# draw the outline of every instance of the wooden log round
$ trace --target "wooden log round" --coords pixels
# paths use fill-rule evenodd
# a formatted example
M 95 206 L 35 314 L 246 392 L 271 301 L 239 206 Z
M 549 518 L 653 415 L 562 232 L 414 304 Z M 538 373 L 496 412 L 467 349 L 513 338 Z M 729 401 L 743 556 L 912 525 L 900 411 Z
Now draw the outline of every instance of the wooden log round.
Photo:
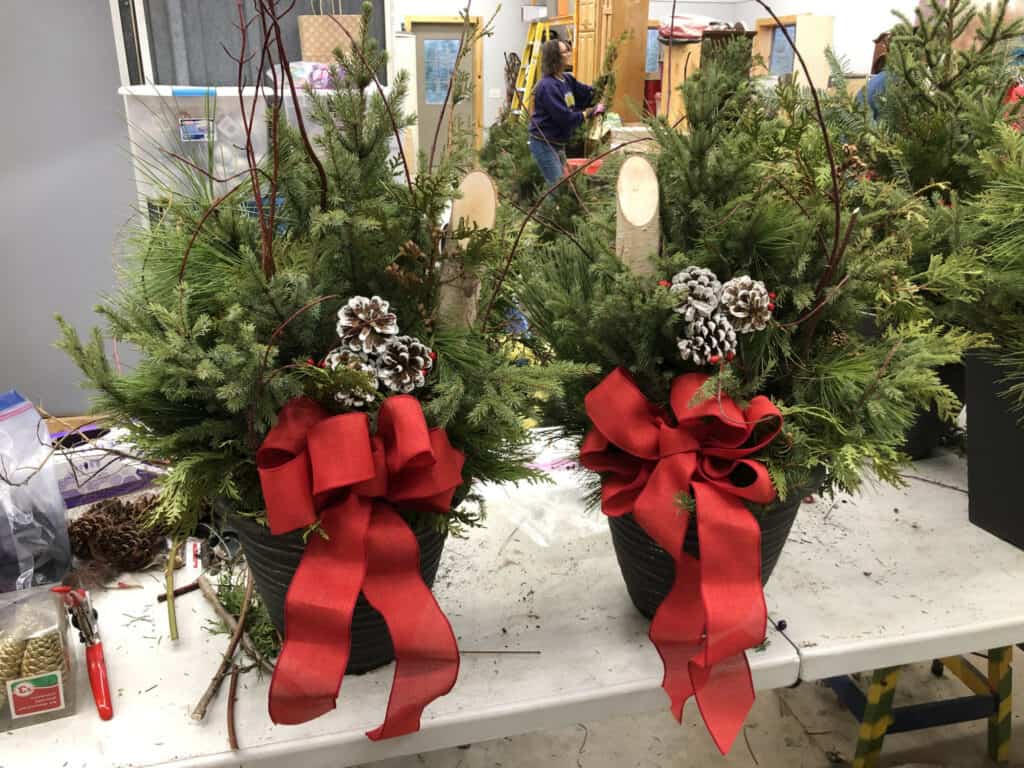
M 649 276 L 655 273 L 654 259 L 660 250 L 659 187 L 656 173 L 650 162 L 642 155 L 633 155 L 622 164 L 617 183 L 617 205 L 616 252 L 620 260 L 637 274 Z

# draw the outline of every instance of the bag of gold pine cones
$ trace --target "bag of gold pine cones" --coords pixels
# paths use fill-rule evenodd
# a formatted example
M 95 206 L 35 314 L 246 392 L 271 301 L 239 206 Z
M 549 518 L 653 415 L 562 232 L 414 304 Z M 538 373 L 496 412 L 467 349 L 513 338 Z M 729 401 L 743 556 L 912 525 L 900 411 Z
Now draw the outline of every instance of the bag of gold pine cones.
M 74 647 L 69 642 L 67 617 L 60 598 L 44 587 L 0 594 L 0 730 L 9 730 L 71 715 L 75 710 Z

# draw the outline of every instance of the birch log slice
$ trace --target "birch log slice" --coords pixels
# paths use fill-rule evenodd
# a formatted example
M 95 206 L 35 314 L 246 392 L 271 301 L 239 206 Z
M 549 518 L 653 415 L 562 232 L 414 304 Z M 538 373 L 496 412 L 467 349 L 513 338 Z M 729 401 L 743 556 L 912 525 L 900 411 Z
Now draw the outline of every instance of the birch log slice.
M 441 270 L 441 285 L 439 299 L 439 319 L 442 324 L 451 327 L 470 327 L 475 323 L 480 291 L 479 280 L 462 272 L 459 253 L 468 246 L 468 238 L 463 238 L 458 241 L 449 240 L 447 251 Z M 497 206 L 497 190 L 490 176 L 482 171 L 476 170 L 466 174 L 459 187 L 461 195 L 453 204 L 450 221 L 452 231 L 464 228 L 490 229 L 495 225 Z
M 622 164 L 617 183 L 617 207 L 616 252 L 620 260 L 635 273 L 647 276 L 655 273 L 654 259 L 660 250 L 659 187 L 655 171 L 648 159 L 634 154 Z

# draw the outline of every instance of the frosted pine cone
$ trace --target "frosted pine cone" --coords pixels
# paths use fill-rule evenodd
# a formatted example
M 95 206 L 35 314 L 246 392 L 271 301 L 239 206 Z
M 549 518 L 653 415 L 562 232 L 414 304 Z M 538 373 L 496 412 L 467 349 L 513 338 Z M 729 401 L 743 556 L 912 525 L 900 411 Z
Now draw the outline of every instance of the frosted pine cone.
M 762 282 L 755 280 L 747 275 L 730 279 L 722 286 L 721 303 L 736 331 L 743 334 L 764 330 L 771 318 L 772 311 L 771 300 L 768 290 Z
M 376 370 L 366 355 L 350 351 L 343 348 L 338 348 L 329 352 L 325 359 L 325 365 L 332 370 L 340 368 L 346 368 L 359 371 L 367 375 L 372 386 L 375 390 L 379 388 L 379 382 Z M 335 394 L 335 399 L 344 406 L 350 408 L 358 408 L 365 407 L 373 403 L 375 398 L 372 392 L 359 390 L 357 391 L 339 392 Z
M 379 353 L 390 338 L 398 333 L 397 316 L 389 311 L 389 302 L 377 296 L 370 298 L 357 296 L 350 299 L 346 305 L 339 310 L 338 317 L 337 332 L 343 343 L 350 350 L 367 354 Z
M 718 308 L 722 284 L 711 270 L 694 266 L 690 266 L 673 276 L 671 290 L 681 301 L 676 311 L 684 316 L 686 322 L 691 323 L 699 316 L 708 317 Z
M 431 350 L 417 339 L 407 336 L 399 336 L 390 340 L 380 355 L 377 372 L 385 387 L 393 392 L 410 393 L 415 389 L 424 385 L 426 376 L 432 368 L 433 362 Z
M 736 332 L 726 315 L 720 311 L 716 311 L 707 317 L 698 316 L 691 322 L 686 323 L 684 337 L 678 340 L 678 347 L 683 361 L 690 361 L 699 366 L 732 358 L 735 354 L 737 346 Z

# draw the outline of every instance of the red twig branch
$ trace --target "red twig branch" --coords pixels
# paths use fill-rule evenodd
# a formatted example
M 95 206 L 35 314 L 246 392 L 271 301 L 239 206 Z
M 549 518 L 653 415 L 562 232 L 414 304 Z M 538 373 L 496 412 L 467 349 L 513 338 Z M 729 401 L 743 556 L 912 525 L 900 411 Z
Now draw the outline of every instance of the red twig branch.
M 326 211 L 328 207 L 328 185 L 326 172 L 312 145 L 307 132 L 297 91 L 290 69 L 290 64 L 284 46 L 279 21 L 282 17 L 292 10 L 296 2 L 292 2 L 284 12 L 279 16 L 271 12 L 271 18 L 276 40 L 279 62 L 287 81 L 301 138 L 308 157 L 316 170 L 321 188 L 320 202 L 321 210 Z M 332 20 L 337 21 L 333 16 L 329 16 Z M 277 0 L 271 0 L 272 5 Z

